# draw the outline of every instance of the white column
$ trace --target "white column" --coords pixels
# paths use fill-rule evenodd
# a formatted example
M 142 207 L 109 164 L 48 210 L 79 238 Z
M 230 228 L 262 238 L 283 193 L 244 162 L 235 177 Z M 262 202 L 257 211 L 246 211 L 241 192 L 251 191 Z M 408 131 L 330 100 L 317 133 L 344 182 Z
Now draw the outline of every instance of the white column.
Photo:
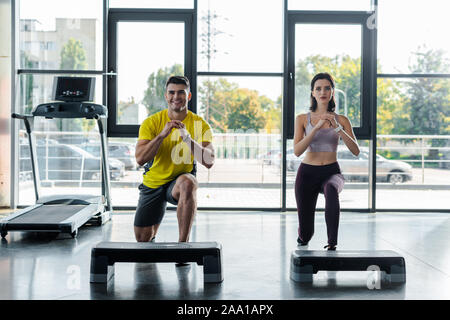
M 11 92 L 11 69 L 12 57 L 11 42 L 12 38 L 11 17 L 12 0 L 0 0 L 0 207 L 10 207 L 11 185 L 11 103 L 12 99 Z

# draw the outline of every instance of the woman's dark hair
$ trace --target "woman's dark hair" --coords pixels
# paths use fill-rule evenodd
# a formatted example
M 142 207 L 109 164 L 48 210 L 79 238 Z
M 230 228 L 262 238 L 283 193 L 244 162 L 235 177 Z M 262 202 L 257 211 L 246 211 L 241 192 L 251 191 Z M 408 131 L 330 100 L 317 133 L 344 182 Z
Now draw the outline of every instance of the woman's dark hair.
M 314 86 L 316 81 L 321 79 L 325 79 L 329 81 L 334 90 L 335 86 L 334 80 L 330 74 L 326 73 L 319 73 L 315 75 L 311 81 L 311 93 L 310 98 L 311 102 L 310 106 L 310 110 L 314 112 L 317 108 L 317 102 L 315 98 L 313 97 L 312 93 L 314 89 Z M 330 112 L 334 112 L 336 106 L 334 94 L 328 104 L 328 108 L 327 111 Z
M 165 87 L 166 91 L 167 89 L 167 88 L 170 83 L 177 84 L 182 84 L 186 86 L 189 91 L 190 89 L 190 83 L 187 77 L 183 76 L 170 76 L 166 82 Z

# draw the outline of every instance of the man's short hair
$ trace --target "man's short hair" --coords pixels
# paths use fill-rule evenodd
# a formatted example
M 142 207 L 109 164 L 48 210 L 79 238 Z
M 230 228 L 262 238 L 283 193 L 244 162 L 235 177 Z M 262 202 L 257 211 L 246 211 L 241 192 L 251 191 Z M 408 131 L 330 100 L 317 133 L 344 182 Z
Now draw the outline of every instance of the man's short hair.
M 183 76 L 170 76 L 166 82 L 165 87 L 166 91 L 168 86 L 168 85 L 172 83 L 175 84 L 182 84 L 186 86 L 188 91 L 190 90 L 190 83 L 187 77 Z

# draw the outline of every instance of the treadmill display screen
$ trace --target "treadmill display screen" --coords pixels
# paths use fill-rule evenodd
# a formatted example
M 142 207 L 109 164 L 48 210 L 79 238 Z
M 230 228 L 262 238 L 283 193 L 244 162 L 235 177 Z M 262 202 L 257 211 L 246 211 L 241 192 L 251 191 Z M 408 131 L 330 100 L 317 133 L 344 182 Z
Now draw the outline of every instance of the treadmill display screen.
M 94 92 L 95 78 L 91 77 L 55 77 L 54 81 L 53 92 L 53 99 L 57 101 L 93 101 Z

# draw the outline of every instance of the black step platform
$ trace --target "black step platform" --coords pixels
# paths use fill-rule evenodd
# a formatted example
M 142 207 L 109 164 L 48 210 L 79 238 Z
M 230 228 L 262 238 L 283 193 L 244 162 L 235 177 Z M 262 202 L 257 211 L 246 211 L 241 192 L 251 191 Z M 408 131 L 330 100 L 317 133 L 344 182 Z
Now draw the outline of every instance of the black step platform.
M 91 260 L 90 283 L 106 283 L 114 276 L 114 264 L 117 262 L 155 263 L 160 262 L 195 262 L 199 265 L 203 265 L 204 283 L 218 283 L 223 281 L 222 268 L 222 245 L 216 242 L 187 242 L 189 243 L 171 242 L 154 243 L 148 242 L 100 242 L 91 250 Z
M 311 282 L 313 279 L 313 275 L 319 271 L 381 271 L 385 280 L 395 283 L 402 283 L 406 282 L 406 274 L 404 258 L 397 253 L 389 250 L 381 251 L 325 251 L 303 250 L 295 250 L 291 255 L 291 262 L 290 275 L 291 279 L 297 282 Z

